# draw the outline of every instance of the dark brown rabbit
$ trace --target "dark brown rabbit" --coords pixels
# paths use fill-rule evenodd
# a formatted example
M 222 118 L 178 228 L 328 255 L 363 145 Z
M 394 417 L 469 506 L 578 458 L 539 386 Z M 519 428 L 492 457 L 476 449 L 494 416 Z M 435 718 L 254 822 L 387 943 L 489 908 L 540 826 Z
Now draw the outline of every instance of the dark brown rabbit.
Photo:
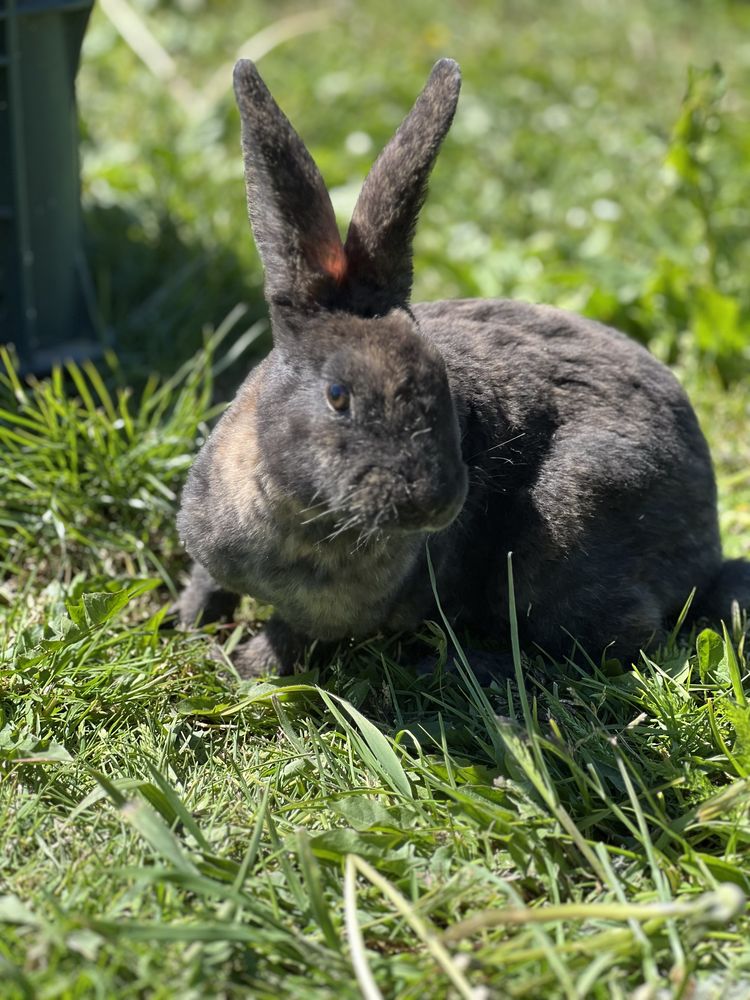
M 447 58 L 437 63 L 421 95 L 365 180 L 344 245 L 322 179 L 309 154 L 248 60 L 235 66 L 250 219 L 265 271 L 275 347 L 250 374 L 194 463 L 185 488 L 177 525 L 196 566 L 179 608 L 186 624 L 230 613 L 238 595 L 248 593 L 276 608 L 267 628 L 235 653 L 238 669 L 244 675 L 291 670 L 308 643 L 411 629 L 437 614 L 427 566 L 427 543 L 442 604 L 453 625 L 476 636 L 505 639 L 508 633 L 507 552 L 513 551 L 516 599 L 523 641 L 560 656 L 576 638 L 591 654 L 632 654 L 676 617 L 695 586 L 699 609 L 727 616 L 733 599 L 750 604 L 748 563 L 723 563 L 717 524 L 715 483 L 708 449 L 688 400 L 672 374 L 643 348 L 606 326 L 552 308 L 502 300 L 447 301 L 410 306 L 413 234 L 432 165 L 454 115 L 460 86 L 459 67 Z

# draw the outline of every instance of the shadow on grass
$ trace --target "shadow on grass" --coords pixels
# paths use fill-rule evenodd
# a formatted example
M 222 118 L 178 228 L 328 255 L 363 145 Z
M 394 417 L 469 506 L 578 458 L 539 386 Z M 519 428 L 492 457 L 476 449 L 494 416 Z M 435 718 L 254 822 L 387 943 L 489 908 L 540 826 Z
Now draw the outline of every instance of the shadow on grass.
M 267 314 L 260 283 L 254 283 L 245 263 L 230 249 L 187 239 L 172 217 L 157 211 L 149 223 L 144 223 L 142 212 L 137 215 L 119 206 L 96 206 L 85 211 L 88 252 L 98 303 L 106 326 L 114 332 L 113 344 L 124 373 L 136 387 L 153 373 L 168 377 L 203 346 L 205 330 L 215 328 L 239 302 L 248 304 L 247 325 Z M 217 398 L 229 397 L 248 370 L 248 358 L 224 371 L 216 390 Z M 258 359 L 270 346 L 270 338 L 265 337 L 257 345 Z

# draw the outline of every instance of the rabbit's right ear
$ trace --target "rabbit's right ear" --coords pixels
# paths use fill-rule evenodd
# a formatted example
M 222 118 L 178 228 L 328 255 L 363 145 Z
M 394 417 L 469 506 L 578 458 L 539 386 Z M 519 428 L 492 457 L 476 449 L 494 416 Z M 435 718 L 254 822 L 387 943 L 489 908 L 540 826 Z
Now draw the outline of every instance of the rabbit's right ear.
M 346 259 L 329 196 L 317 167 L 302 141 L 276 103 L 250 60 L 237 61 L 234 71 L 234 87 L 242 125 L 242 141 L 249 217 L 265 271 L 265 290 L 268 303 L 303 308 L 326 303 L 334 297 L 346 273 Z

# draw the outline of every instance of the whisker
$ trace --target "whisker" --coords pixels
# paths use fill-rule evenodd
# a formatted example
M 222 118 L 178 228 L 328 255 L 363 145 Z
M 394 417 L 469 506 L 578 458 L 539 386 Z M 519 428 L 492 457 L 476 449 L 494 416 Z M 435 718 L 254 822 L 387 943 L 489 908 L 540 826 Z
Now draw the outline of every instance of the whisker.
M 367 529 L 363 529 L 359 534 L 356 542 L 350 554 L 354 555 L 372 541 L 375 540 L 380 541 L 383 537 L 383 533 L 376 527 L 372 527 Z
M 326 507 L 321 512 L 299 523 L 303 526 L 311 524 L 325 516 L 332 515 L 339 513 L 341 509 L 340 507 Z
M 524 437 L 526 432 L 522 432 L 514 436 L 475 454 L 466 459 L 467 462 L 470 462 L 477 458 L 504 447 Z
M 360 520 L 359 512 L 354 514 L 336 526 L 336 528 L 327 536 L 322 540 L 323 542 L 332 541 L 345 532 L 357 526 Z

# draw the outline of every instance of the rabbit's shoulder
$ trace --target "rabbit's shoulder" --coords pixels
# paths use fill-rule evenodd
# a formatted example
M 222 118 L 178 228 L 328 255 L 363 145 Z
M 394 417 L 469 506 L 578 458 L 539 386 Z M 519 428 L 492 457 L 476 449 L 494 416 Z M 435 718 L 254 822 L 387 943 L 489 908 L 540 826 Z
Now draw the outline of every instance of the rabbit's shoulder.
M 485 462 L 495 483 L 501 470 L 504 490 L 530 489 L 545 497 L 543 504 L 558 521 L 566 502 L 571 510 L 585 507 L 584 498 L 631 494 L 670 479 L 677 492 L 713 495 L 713 473 L 707 444 L 688 398 L 670 370 L 632 338 L 594 321 L 555 308 L 503 300 L 459 300 L 415 307 L 421 332 L 436 343 L 444 356 L 458 412 L 462 420 L 465 458 L 470 465 Z
M 683 415 L 692 426 L 692 409 L 674 374 L 640 344 L 620 332 L 598 322 L 554 307 L 504 299 L 468 299 L 419 304 L 412 307 L 422 332 L 440 348 L 458 398 L 500 402 L 511 424 L 524 424 L 535 415 L 545 414 L 557 428 L 569 422 L 579 423 L 583 416 L 620 422 L 630 414 L 651 438 L 656 428 L 647 421 Z

